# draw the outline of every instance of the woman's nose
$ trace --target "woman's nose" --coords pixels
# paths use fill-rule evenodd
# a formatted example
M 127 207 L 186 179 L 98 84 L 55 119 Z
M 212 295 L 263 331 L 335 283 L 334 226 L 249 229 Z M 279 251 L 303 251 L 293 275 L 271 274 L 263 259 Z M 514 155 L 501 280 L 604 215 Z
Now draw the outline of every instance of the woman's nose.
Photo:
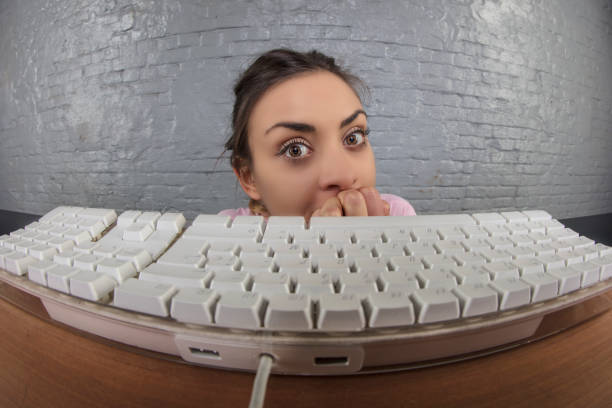
M 322 159 L 320 166 L 319 184 L 321 189 L 326 190 L 335 190 L 342 191 L 354 187 L 357 183 L 357 169 L 354 167 L 359 163 L 354 163 L 346 152 L 341 150 L 328 152 Z

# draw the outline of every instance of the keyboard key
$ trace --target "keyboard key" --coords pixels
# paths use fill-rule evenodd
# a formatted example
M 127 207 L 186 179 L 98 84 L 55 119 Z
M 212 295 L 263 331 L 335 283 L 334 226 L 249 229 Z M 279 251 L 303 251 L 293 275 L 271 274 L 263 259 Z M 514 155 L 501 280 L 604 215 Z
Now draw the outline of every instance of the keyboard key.
M 451 268 L 452 273 L 457 277 L 458 283 L 462 285 L 467 284 L 486 283 L 490 281 L 491 274 L 479 264 L 470 264 L 472 265 L 455 267 Z
M 600 258 L 593 259 L 591 262 L 594 264 L 599 266 L 600 270 L 600 280 L 603 281 L 609 279 L 612 275 L 612 255 L 608 255 Z
M 218 326 L 247 329 L 259 329 L 262 325 L 262 321 L 265 305 L 263 297 L 257 293 L 228 291 L 222 293 L 216 306 L 215 317 L 215 321 Z
M 512 261 L 512 264 L 516 265 L 518 268 L 521 276 L 532 273 L 540 273 L 545 271 L 545 264 L 541 262 L 534 258 L 520 258 Z
M 591 262 L 582 262 L 580 263 L 572 264 L 571 268 L 577 271 L 581 274 L 581 287 L 587 287 L 592 285 L 598 282 L 600 277 L 600 270 L 599 265 Z
M 452 289 L 453 293 L 458 296 L 461 306 L 461 317 L 470 317 L 495 312 L 498 308 L 498 294 L 485 283 L 477 283 L 475 284 L 466 284 Z
M 557 279 L 559 283 L 559 295 L 563 295 L 574 291 L 580 289 L 581 285 L 581 273 L 573 268 L 567 267 L 563 267 L 547 271 L 547 273 Z
M 581 237 L 570 238 L 564 243 L 571 245 L 572 249 L 586 248 L 590 246 L 594 245 L 594 241 L 583 236 L 579 236 Z
M 368 319 L 368 326 L 374 328 L 378 328 L 413 325 L 415 321 L 414 307 L 407 293 L 400 291 L 393 291 L 391 292 L 384 292 L 370 293 L 367 297 L 364 302 L 365 311 Z
M 118 217 L 117 222 L 117 226 L 122 227 L 127 227 L 135 223 L 137 219 L 142 213 L 141 211 L 131 210 L 130 211 L 126 211 L 124 212 Z
M 285 294 L 278 293 L 267 296 L 268 304 L 265 314 L 264 323 L 265 328 L 274 330 L 287 331 L 307 331 L 313 329 L 312 307 L 310 299 L 307 295 L 301 294 Z
M 409 294 L 415 290 L 420 288 L 419 282 L 416 276 L 416 272 L 398 271 L 383 271 L 379 278 L 384 292 L 392 291 L 394 290 Z
M 295 291 L 295 293 L 302 294 L 307 294 L 313 297 L 317 297 L 323 294 L 329 294 L 334 293 L 334 282 L 330 274 L 311 273 L 311 274 L 298 275 Z
M 46 245 L 42 245 L 38 245 L 33 247 L 29 250 L 29 255 L 38 260 L 52 260 L 58 252 L 56 248 L 50 247 Z
M 180 289 L 171 301 L 171 316 L 177 320 L 186 323 L 192 323 L 206 325 L 213 325 L 213 314 L 214 307 L 219 298 L 219 294 L 213 290 L 203 288 L 187 287 Z
M 379 274 L 374 272 L 361 272 L 359 273 L 352 273 L 341 275 L 339 278 L 340 293 L 354 293 L 361 297 L 364 297 L 373 292 L 378 292 L 378 280 Z
M 498 293 L 499 297 L 499 310 L 506 310 L 529 304 L 531 300 L 531 290 L 528 284 L 516 278 L 502 278 L 493 281 L 488 285 Z
M 555 269 L 564 267 L 566 266 L 565 259 L 557 255 L 553 254 L 554 255 L 542 255 L 537 257 L 536 260 L 544 264 L 545 270 L 548 272 Z
M 114 305 L 118 307 L 134 311 L 163 317 L 167 317 L 169 313 L 169 307 L 171 298 L 176 294 L 177 289 L 172 285 L 129 278 L 114 290 Z
M 140 248 L 123 248 L 118 251 L 114 255 L 117 259 L 130 262 L 134 265 L 137 272 L 141 271 L 152 262 L 152 258 L 150 254 L 145 250 Z
M 531 286 L 531 302 L 533 303 L 547 300 L 556 297 L 558 293 L 558 281 L 554 276 L 541 272 L 540 273 L 526 274 L 521 279 Z
M 487 272 L 489 272 L 493 280 L 504 278 L 517 278 L 520 276 L 519 271 L 519 267 L 515 263 L 508 261 L 502 262 L 493 262 L 485 264 L 483 267 Z
M 248 273 L 237 271 L 223 273 L 219 272 L 212 273 L 213 278 L 209 285 L 210 288 L 216 290 L 221 293 L 226 291 L 239 292 L 244 292 L 248 291 L 251 285 L 252 279 L 251 275 Z
M 289 294 L 291 287 L 291 281 L 288 274 L 283 273 L 262 273 L 254 276 L 251 291 L 257 293 L 264 295 L 279 294 Z
M 417 290 L 411 294 L 411 299 L 413 300 L 418 323 L 430 323 L 443 321 L 447 320 L 456 319 L 460 316 L 460 310 L 459 301 L 457 297 L 453 295 L 450 289 L 442 288 L 427 288 Z
M 161 264 L 153 263 L 145 268 L 139 275 L 139 280 L 168 284 L 178 288 L 189 287 L 193 287 L 202 288 L 207 286 L 212 278 L 213 274 L 203 269 L 190 267 L 169 266 Z M 221 286 L 217 284 L 216 286 Z
M 317 328 L 321 330 L 336 331 L 358 331 L 365 328 L 365 315 L 358 296 L 354 294 L 325 294 L 320 296 L 318 303 L 318 313 Z
M 47 260 L 41 260 L 28 265 L 28 279 L 37 283 L 44 286 L 47 286 L 47 275 L 48 271 L 59 266 L 51 261 Z
M 72 240 L 77 246 L 83 243 L 91 241 L 92 237 L 90 233 L 83 229 L 77 228 L 73 228 L 66 232 L 63 236 L 64 238 Z
M 436 288 L 440 287 L 449 288 L 449 289 L 457 286 L 456 277 L 451 271 L 451 267 L 438 267 L 431 269 L 425 269 L 416 273 L 417 278 L 420 281 L 421 287 L 428 288 Z
M 131 262 L 115 258 L 104 258 L 98 263 L 96 268 L 96 272 L 104 274 L 112 278 L 117 282 L 121 283 L 130 278 L 137 276 L 137 271 L 134 266 Z
M 497 224 L 506 224 L 507 220 L 501 214 L 495 213 L 476 213 L 471 215 L 480 225 Z
M 457 266 L 457 263 L 453 257 L 449 255 L 437 254 L 439 255 L 427 255 L 423 256 L 423 262 L 426 268 L 431 268 L 439 266 Z
M 13 252 L 4 256 L 4 268 L 9 272 L 15 275 L 19 275 L 19 276 L 27 274 L 28 265 L 29 265 L 37 261 L 36 259 L 23 253 L 19 252 Z
M 70 266 L 63 265 L 59 265 L 55 268 L 49 269 L 47 272 L 47 287 L 69 294 L 70 292 L 70 278 L 82 271 Z
M 70 277 L 70 293 L 75 296 L 93 301 L 103 302 L 107 299 L 109 299 L 109 295 L 117 285 L 116 281 L 107 275 L 91 271 L 81 271 Z
M 134 222 L 138 224 L 149 224 L 153 230 L 156 228 L 157 220 L 161 217 L 161 213 L 159 212 L 154 211 L 150 212 L 144 212 L 138 216 Z
M 182 230 L 186 222 L 185 217 L 180 213 L 165 213 L 157 219 L 156 229 L 164 231 L 164 230 L 171 231 L 177 233 Z

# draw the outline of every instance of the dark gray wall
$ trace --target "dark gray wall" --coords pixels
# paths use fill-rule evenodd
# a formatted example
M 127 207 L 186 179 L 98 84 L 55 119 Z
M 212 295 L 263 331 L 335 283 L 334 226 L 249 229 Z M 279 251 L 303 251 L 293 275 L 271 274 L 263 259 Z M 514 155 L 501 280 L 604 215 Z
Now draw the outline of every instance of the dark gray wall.
M 41 214 L 58 205 L 69 205 L 182 211 L 189 217 L 247 204 L 225 159 L 214 167 L 229 129 L 233 81 L 257 54 L 282 45 L 305 51 L 315 47 L 336 57 L 371 85 L 372 97 L 367 107 L 377 161 L 379 189 L 409 198 L 419 213 L 430 213 L 542 208 L 561 218 L 612 212 L 612 2 L 600 0 L 494 1 L 389 1 L 255 0 L 251 1 L 5 0 L 0 2 L 0 208 Z

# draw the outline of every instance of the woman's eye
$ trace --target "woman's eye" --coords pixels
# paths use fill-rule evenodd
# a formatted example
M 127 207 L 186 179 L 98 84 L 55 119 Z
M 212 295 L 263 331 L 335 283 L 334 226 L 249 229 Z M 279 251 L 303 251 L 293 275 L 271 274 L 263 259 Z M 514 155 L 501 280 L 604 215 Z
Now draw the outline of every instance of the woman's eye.
M 359 145 L 365 142 L 365 135 L 363 131 L 361 130 L 355 130 L 348 134 L 345 139 L 345 144 L 353 146 Z
M 288 158 L 295 159 L 304 157 L 308 154 L 310 149 L 303 143 L 292 143 L 285 148 L 283 154 Z

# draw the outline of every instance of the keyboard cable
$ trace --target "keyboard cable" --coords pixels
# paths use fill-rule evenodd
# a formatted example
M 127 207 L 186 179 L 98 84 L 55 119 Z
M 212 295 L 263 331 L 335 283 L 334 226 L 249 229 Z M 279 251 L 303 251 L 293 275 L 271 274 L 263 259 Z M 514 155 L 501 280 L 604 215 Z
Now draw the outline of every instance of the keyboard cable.
M 260 354 L 259 363 L 253 385 L 249 407 L 250 408 L 262 408 L 263 406 L 267 384 L 274 359 L 270 354 Z

